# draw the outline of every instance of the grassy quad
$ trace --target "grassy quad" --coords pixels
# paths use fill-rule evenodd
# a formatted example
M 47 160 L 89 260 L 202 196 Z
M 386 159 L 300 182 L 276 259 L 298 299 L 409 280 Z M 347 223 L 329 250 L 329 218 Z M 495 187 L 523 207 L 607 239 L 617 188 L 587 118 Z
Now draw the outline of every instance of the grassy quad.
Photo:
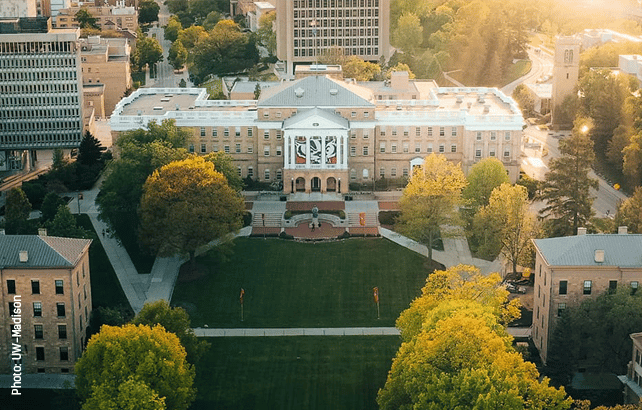
M 270 240 L 241 238 L 235 240 L 234 253 L 222 262 L 216 251 L 198 259 L 201 271 L 205 271 L 205 275 L 197 279 L 187 281 L 184 275 L 180 276 L 173 295 L 172 304 L 185 307 L 189 312 L 194 326 L 223 327 L 353 327 L 393 326 L 398 315 L 418 295 L 428 274 L 426 258 L 384 239 L 374 238 L 322 243 L 300 243 L 274 239 Z M 376 285 L 379 289 L 381 319 L 377 319 L 377 312 L 373 297 L 373 289 Z M 239 296 L 241 287 L 245 289 L 244 304 L 244 322 L 241 321 Z

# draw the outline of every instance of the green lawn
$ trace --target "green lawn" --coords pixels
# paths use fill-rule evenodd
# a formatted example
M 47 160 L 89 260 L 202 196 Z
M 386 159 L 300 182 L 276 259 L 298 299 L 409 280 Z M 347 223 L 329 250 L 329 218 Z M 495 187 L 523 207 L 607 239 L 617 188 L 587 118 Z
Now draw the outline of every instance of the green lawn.
M 428 273 L 426 258 L 384 239 L 371 238 L 322 243 L 303 243 L 272 239 L 239 238 L 235 241 L 234 252 L 222 263 L 215 252 L 197 259 L 207 274 L 198 279 L 186 282 L 184 275 L 179 276 L 171 304 L 185 307 L 191 315 L 193 326 L 226 327 L 304 327 L 393 326 L 397 317 L 420 292 Z M 376 305 L 373 300 L 373 289 L 379 286 L 381 320 L 377 319 Z M 240 320 L 239 292 L 241 288 L 245 288 L 244 305 L 244 322 Z
M 400 338 L 392 336 L 363 336 L 359 337 L 320 337 L 210 338 L 211 348 L 197 365 L 196 386 L 198 390 L 196 402 L 191 406 L 191 410 L 217 409 L 250 410 L 302 410 L 376 410 L 377 406 L 375 401 L 378 390 L 384 385 L 393 357 L 400 346 Z
M 113 268 L 106 254 L 102 245 L 98 239 L 94 239 L 90 248 L 89 254 L 91 281 L 92 299 L 92 305 L 94 309 L 100 306 L 109 307 L 125 306 L 126 308 L 131 310 L 130 305 L 124 293 Z M 78 225 L 93 233 L 98 237 L 88 216 L 84 214 L 80 215 L 75 215 Z

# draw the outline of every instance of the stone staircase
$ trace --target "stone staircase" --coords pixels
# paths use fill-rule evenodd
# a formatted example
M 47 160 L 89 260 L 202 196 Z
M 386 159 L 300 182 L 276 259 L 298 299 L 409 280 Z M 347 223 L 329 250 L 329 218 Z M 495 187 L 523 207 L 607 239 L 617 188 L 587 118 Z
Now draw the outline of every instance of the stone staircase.
M 378 221 L 377 212 L 365 212 L 365 225 L 362 226 L 371 227 L 376 227 L 379 225 Z M 360 218 L 360 213 L 356 212 L 347 214 L 348 222 L 348 227 L 361 227 Z
M 254 212 L 253 214 L 252 227 L 276 227 L 280 228 L 282 220 L 283 214 L 284 213 L 270 212 L 263 213 L 259 212 Z

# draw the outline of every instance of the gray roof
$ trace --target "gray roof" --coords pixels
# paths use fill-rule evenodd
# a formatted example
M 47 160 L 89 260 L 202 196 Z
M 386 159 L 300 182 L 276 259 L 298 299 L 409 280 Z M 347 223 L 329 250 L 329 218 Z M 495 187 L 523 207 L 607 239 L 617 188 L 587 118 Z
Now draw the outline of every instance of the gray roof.
M 371 92 L 361 87 L 351 87 L 348 84 L 337 81 L 325 76 L 310 76 L 295 81 L 284 83 L 276 87 L 273 87 L 263 90 L 258 106 L 310 107 L 317 106 L 342 107 L 354 107 L 373 106 L 373 104 L 363 92 Z
M 316 116 L 323 118 L 338 125 L 339 127 L 344 128 L 349 128 L 349 121 L 341 116 L 327 110 L 321 109 L 315 106 L 314 108 L 300 112 L 291 117 L 287 118 L 284 122 L 284 128 L 287 128 L 292 125 L 300 122 L 308 118 Z
M 631 267 L 642 267 L 642 235 L 636 234 L 588 234 L 575 236 L 532 240 L 550 267 L 551 266 L 608 266 Z M 604 263 L 595 262 L 595 250 L 604 250 Z
M 57 237 L 29 235 L 0 235 L 0 267 L 5 268 L 49 268 L 72 267 L 76 265 L 91 243 L 90 239 L 81 239 Z M 20 251 L 27 251 L 27 262 L 20 262 Z

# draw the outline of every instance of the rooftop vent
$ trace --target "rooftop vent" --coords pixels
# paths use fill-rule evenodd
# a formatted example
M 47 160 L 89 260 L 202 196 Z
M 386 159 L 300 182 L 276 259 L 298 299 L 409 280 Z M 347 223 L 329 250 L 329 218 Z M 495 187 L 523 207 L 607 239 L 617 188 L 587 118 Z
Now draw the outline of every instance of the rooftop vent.
M 587 231 L 587 228 L 585 227 L 578 227 L 577 231 L 577 235 L 586 235 Z
M 23 251 L 19 251 L 19 260 L 21 263 L 25 263 L 28 262 L 28 252 L 24 250 Z
M 0 229 L 0 235 L 5 235 L 5 229 Z
M 47 229 L 45 228 L 39 228 L 38 231 L 38 235 L 41 236 L 47 236 Z
M 595 250 L 594 259 L 596 263 L 603 263 L 605 260 L 605 251 L 603 250 Z
M 305 90 L 300 87 L 294 90 L 294 92 L 296 97 L 299 98 L 303 97 Z
M 618 234 L 627 234 L 628 232 L 628 227 L 626 226 L 619 226 L 618 229 Z
M 463 102 L 463 96 L 459 95 L 457 95 L 456 98 L 456 103 L 460 104 L 461 103 Z
M 488 114 L 490 109 L 490 105 L 486 104 L 484 106 L 483 112 L 484 114 Z
M 334 89 L 330 89 L 329 91 L 331 95 L 337 95 L 338 91 L 339 90 L 332 88 Z
M 485 96 L 482 94 L 478 94 L 477 101 L 480 103 L 484 103 L 485 101 Z

